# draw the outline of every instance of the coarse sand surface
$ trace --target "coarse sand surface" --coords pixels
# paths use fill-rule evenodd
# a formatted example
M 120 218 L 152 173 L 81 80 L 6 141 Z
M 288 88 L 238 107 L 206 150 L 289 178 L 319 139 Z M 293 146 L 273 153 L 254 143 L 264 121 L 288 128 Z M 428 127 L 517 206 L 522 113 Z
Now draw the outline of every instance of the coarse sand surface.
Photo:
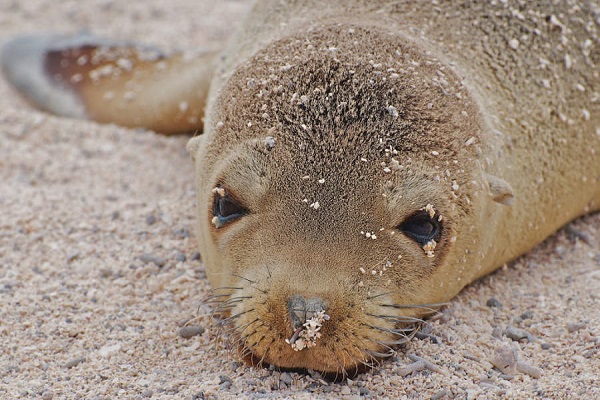
M 0 398 L 84 399 L 317 398 L 431 398 L 600 399 L 600 214 L 589 215 L 571 223 L 522 258 L 470 286 L 429 322 L 421 339 L 416 339 L 377 369 L 341 383 L 326 382 L 316 374 L 298 374 L 246 366 L 214 340 L 217 331 L 201 301 L 209 291 L 203 266 L 197 255 L 194 231 L 194 171 L 185 147 L 187 136 L 164 137 L 148 132 L 55 117 L 32 109 L 0 78 Z M 88 30 L 102 36 L 152 43 L 165 50 L 219 46 L 250 5 L 247 1 L 173 0 L 127 1 L 105 0 L 0 0 L 0 42 L 14 35 L 41 31 L 71 33 Z M 192 318 L 207 331 L 184 339 L 179 332 L 181 323 Z

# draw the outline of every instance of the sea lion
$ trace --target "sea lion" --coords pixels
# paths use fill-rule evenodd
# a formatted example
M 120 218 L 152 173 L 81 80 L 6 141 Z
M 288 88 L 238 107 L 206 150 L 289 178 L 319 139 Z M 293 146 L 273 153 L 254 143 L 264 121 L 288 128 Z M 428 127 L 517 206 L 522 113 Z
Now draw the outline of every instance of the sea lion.
M 600 7 L 595 3 L 441 2 L 377 1 L 318 2 L 259 1 L 217 64 L 208 95 L 203 134 L 190 140 L 188 147 L 197 167 L 198 243 L 208 276 L 242 356 L 256 363 L 342 374 L 353 372 L 393 353 L 395 346 L 405 342 L 421 317 L 456 295 L 464 286 L 527 251 L 568 221 L 600 207 Z M 98 46 L 92 41 L 26 38 L 8 45 L 2 55 L 3 70 L 40 107 L 53 109 L 40 93 L 57 93 L 67 98 L 57 102 L 79 115 L 106 121 L 126 114 L 128 126 L 145 126 L 170 132 L 201 127 L 199 119 L 211 68 L 208 56 L 145 57 L 141 49 L 113 44 Z M 163 90 L 169 90 L 168 101 L 163 102 Z

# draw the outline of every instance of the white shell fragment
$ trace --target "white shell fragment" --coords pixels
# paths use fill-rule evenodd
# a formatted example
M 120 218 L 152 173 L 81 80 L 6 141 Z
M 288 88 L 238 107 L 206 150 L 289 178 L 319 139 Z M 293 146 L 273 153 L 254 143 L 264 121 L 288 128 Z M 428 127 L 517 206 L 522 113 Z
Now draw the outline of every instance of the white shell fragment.
M 306 348 L 315 347 L 317 339 L 321 337 L 320 330 L 324 321 L 329 320 L 330 316 L 326 314 L 324 310 L 318 312 L 311 318 L 306 321 L 300 329 L 296 331 L 290 339 L 285 339 L 286 343 L 290 344 L 294 351 L 300 351 Z

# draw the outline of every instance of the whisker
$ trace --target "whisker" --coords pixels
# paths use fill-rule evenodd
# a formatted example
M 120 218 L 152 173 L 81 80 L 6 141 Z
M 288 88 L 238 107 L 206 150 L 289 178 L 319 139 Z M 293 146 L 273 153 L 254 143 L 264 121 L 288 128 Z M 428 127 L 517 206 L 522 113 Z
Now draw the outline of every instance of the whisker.
M 222 286 L 220 287 L 215 288 L 211 291 L 215 292 L 219 290 L 240 290 L 244 289 L 244 287 L 226 286 Z M 226 295 L 228 294 L 224 294 L 222 295 Z
M 414 317 L 402 316 L 382 315 L 370 314 L 370 313 L 366 315 L 368 315 L 378 319 L 389 320 L 398 323 L 413 323 L 422 324 L 426 322 L 423 319 Z
M 379 304 L 379 306 L 400 309 L 425 309 L 433 312 L 437 312 L 439 308 L 449 304 L 450 303 L 433 303 L 429 304 Z
M 382 353 L 372 350 L 367 349 L 363 351 L 370 355 L 377 358 L 387 358 L 391 357 L 396 353 L 392 351 L 393 352 Z
M 269 352 L 272 344 L 274 343 L 275 339 L 272 339 L 266 347 L 266 350 L 261 358 L 258 363 L 258 366 L 262 366 L 265 358 Z M 264 336 L 263 337 L 264 339 Z
M 241 275 L 234 273 L 232 273 L 231 276 L 239 278 L 244 280 L 250 283 L 256 284 L 258 283 L 254 281 Z
M 378 340 L 372 338 L 368 338 L 368 340 L 386 348 L 387 351 L 388 349 L 388 353 L 395 353 L 395 350 L 384 342 L 382 342 Z

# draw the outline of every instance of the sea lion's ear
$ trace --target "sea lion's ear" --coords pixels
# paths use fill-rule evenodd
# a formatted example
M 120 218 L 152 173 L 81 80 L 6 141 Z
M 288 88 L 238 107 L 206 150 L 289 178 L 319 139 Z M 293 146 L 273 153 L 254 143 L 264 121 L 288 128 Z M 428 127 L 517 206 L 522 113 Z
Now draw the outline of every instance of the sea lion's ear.
M 514 196 L 512 188 L 509 183 L 505 180 L 498 177 L 490 174 L 486 174 L 491 196 L 494 201 L 507 206 L 511 206 L 514 202 Z
M 202 144 L 204 136 L 205 135 L 198 135 L 193 137 L 187 142 L 186 148 L 194 162 L 196 161 L 196 156 L 199 149 Z

